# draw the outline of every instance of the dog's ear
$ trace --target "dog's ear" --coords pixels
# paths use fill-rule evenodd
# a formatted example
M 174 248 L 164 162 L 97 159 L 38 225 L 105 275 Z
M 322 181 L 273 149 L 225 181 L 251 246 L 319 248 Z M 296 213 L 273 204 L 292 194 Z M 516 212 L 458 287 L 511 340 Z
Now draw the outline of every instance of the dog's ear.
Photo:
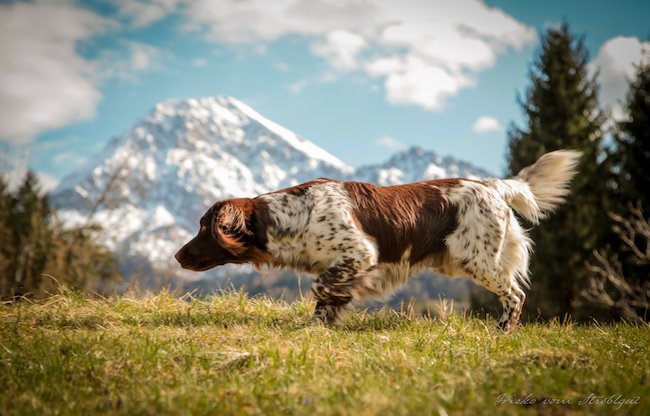
M 254 235 L 250 228 L 250 217 L 252 210 L 252 205 L 249 200 L 241 199 L 239 200 L 232 200 L 224 203 L 219 210 L 215 210 L 213 214 L 212 232 L 219 244 L 225 249 L 237 256 L 243 254 L 247 249 L 245 238 Z

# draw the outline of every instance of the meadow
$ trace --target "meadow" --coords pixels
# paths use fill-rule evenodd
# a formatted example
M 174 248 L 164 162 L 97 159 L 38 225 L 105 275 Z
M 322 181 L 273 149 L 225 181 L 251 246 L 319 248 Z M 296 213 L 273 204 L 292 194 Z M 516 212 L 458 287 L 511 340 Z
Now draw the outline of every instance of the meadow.
M 507 336 L 496 329 L 494 320 L 443 312 L 437 319 L 414 315 L 406 306 L 402 312 L 358 310 L 350 314 L 342 326 L 333 328 L 307 323 L 314 302 L 306 299 L 291 304 L 230 292 L 204 298 L 178 297 L 166 292 L 101 298 L 68 291 L 41 301 L 24 300 L 0 305 L 0 414 L 76 415 L 101 414 L 237 415 L 242 414 L 350 415 L 401 414 L 646 414 L 650 411 L 650 329 L 625 323 L 580 325 L 570 322 L 526 323 Z

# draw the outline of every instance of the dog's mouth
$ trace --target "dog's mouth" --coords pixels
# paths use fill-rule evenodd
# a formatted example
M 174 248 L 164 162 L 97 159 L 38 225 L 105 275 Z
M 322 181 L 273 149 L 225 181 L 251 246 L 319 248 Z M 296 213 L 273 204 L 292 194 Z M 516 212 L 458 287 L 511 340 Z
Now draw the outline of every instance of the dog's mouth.
M 179 262 L 182 268 L 184 269 L 193 271 L 198 272 L 206 271 L 213 268 L 217 266 L 218 265 L 208 261 L 203 261 L 205 262 L 199 262 L 195 264 L 185 264 L 181 262 Z

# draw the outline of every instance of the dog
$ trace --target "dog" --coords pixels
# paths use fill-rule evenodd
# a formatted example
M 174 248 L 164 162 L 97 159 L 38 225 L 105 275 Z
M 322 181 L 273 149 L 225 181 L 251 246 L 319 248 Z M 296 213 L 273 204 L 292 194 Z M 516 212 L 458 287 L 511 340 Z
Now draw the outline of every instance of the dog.
M 522 288 L 529 287 L 528 266 L 532 243 L 514 213 L 535 224 L 553 211 L 569 192 L 568 186 L 575 173 L 581 153 L 573 150 L 560 150 L 546 154 L 512 178 L 503 180 L 491 178 L 480 181 L 462 178 L 432 180 L 410 184 L 382 187 L 360 182 L 346 182 L 323 178 L 252 198 L 229 199 L 216 202 L 200 219 L 198 234 L 174 255 L 183 269 L 203 271 L 229 263 L 291 268 L 315 276 L 311 288 L 317 304 L 311 320 L 332 324 L 339 323 L 353 301 L 386 296 L 420 271 L 428 269 L 450 277 L 467 276 L 497 295 L 504 309 L 497 326 L 507 333 L 517 325 L 526 296 Z

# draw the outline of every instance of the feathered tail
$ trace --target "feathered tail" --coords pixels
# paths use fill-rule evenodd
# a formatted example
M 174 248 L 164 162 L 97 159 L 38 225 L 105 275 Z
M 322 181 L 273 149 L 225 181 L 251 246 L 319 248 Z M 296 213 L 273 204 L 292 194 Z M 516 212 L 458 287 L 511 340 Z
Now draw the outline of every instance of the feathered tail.
M 513 178 L 502 180 L 489 180 L 490 184 L 495 187 L 511 208 L 532 222 L 537 224 L 563 202 L 565 197 L 569 192 L 569 183 L 576 173 L 576 167 L 582 153 L 574 150 L 559 150 L 542 155 L 533 165 L 525 167 Z

